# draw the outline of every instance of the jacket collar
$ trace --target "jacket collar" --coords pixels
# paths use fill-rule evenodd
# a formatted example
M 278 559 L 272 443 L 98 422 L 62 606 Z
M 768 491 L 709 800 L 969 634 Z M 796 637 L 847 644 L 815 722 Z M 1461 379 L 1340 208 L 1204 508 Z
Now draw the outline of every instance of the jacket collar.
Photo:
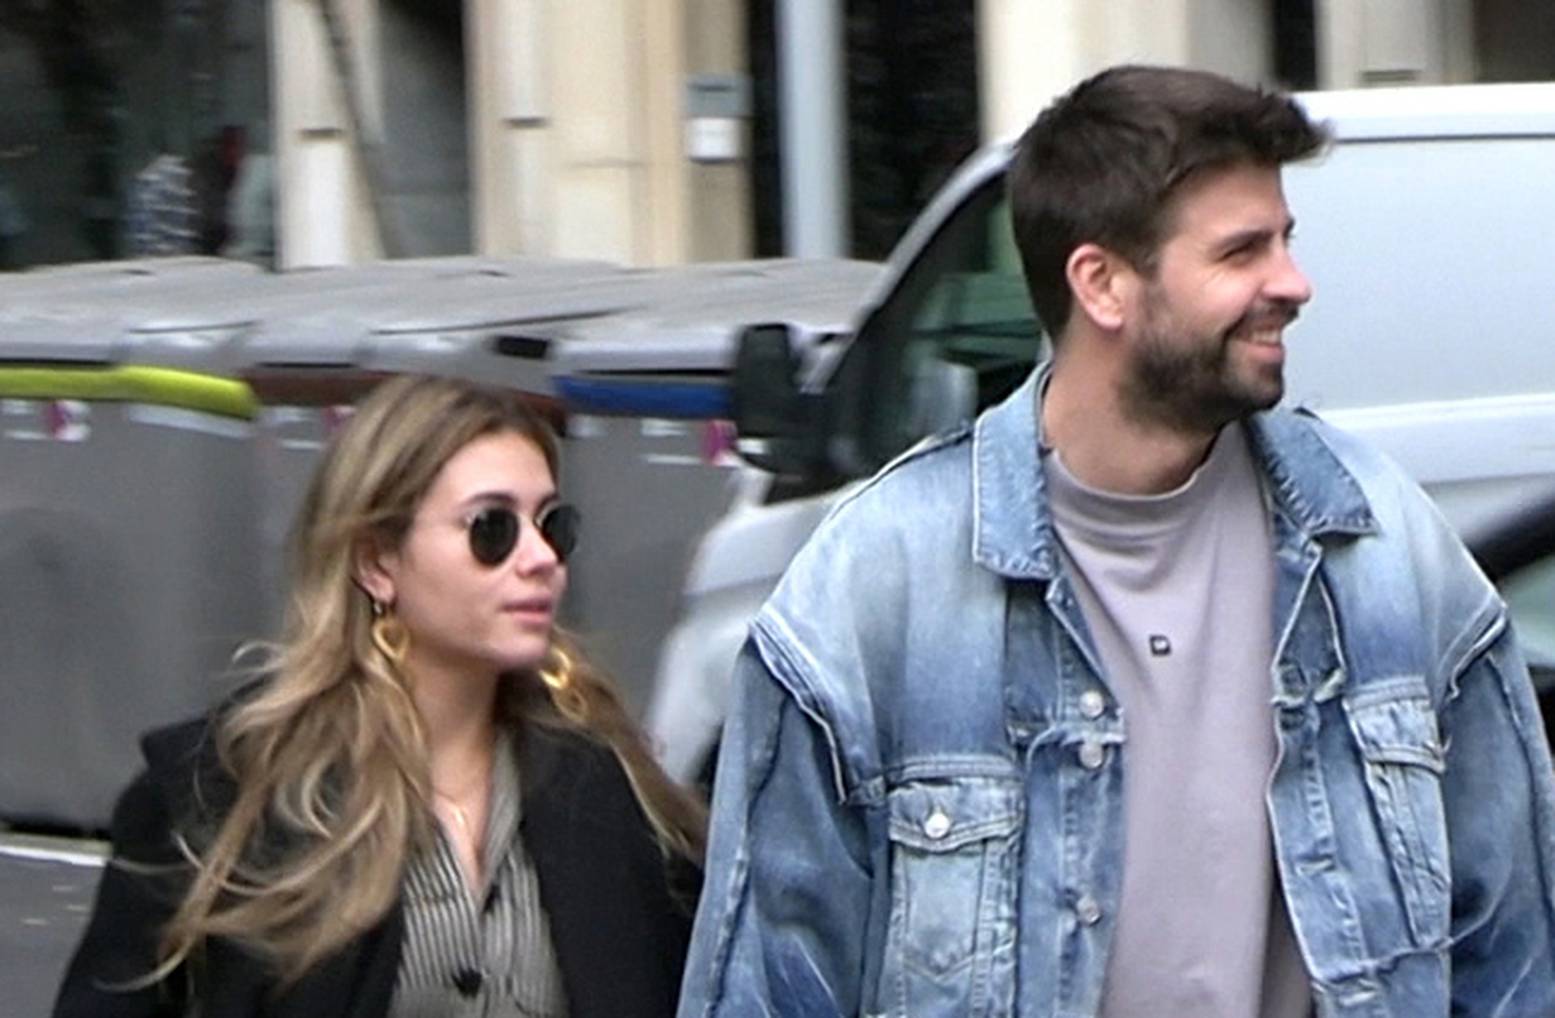
M 1377 523 L 1360 485 L 1319 434 L 1315 415 L 1305 409 L 1277 410 L 1254 415 L 1248 422 L 1249 439 L 1275 501 L 1310 538 L 1332 533 L 1356 535 L 1376 532 Z
M 974 491 L 973 558 L 978 564 L 1011 579 L 1051 579 L 1057 571 L 1057 548 L 1038 449 L 1041 396 L 1051 365 L 1044 361 L 1012 395 L 980 416 L 973 432 L 973 485 Z
M 519 770 L 523 810 L 519 828 L 533 864 L 572 1018 L 652 1018 L 673 1012 L 690 928 L 690 909 L 681 917 L 665 886 L 665 862 L 642 816 L 630 786 L 611 752 L 579 735 L 551 731 L 529 724 L 518 737 Z
M 1052 579 L 1058 570 L 1058 550 L 1039 453 L 1042 396 L 1052 365 L 1043 361 L 1013 394 L 981 415 L 976 424 L 973 441 L 974 524 L 973 557 L 977 563 L 1010 579 Z M 1317 433 L 1309 413 L 1276 410 L 1255 415 L 1248 420 L 1250 442 L 1275 504 L 1310 538 L 1330 533 L 1371 533 L 1377 526 L 1360 486 Z

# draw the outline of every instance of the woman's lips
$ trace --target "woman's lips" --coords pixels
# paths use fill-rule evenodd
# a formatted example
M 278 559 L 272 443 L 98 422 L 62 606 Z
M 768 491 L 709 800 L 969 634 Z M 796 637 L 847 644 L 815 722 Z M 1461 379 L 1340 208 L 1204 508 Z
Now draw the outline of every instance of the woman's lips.
M 553 612 L 554 602 L 547 598 L 534 598 L 508 602 L 503 605 L 503 612 L 514 617 L 534 620 L 549 619 Z

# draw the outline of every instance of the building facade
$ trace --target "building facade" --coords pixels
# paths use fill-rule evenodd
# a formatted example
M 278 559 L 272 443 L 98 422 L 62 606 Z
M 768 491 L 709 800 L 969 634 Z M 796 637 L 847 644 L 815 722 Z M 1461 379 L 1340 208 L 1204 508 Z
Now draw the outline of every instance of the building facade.
M 644 265 L 774 255 L 796 251 L 793 213 L 805 205 L 849 210 L 833 253 L 880 258 L 951 167 L 983 140 L 1014 132 L 1053 96 L 1088 73 L 1121 60 L 1193 65 L 1296 89 L 1555 79 L 1555 5 L 1502 0 L 699 0 L 147 0 L 135 3 L 0 4 L 0 82 L 9 98 L 0 121 L 0 268 L 178 250 L 235 254 L 287 267 L 454 253 L 603 258 Z M 784 131 L 784 121 L 810 126 L 841 108 L 835 137 Z

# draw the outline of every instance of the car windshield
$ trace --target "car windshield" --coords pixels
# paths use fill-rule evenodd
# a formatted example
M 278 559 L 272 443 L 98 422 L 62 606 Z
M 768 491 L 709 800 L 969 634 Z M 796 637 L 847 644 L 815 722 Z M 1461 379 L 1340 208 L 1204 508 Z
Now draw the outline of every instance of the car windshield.
M 1509 606 L 1521 642 L 1530 665 L 1555 675 L 1555 548 L 1544 557 L 1514 572 L 1502 583 L 1501 588 Z

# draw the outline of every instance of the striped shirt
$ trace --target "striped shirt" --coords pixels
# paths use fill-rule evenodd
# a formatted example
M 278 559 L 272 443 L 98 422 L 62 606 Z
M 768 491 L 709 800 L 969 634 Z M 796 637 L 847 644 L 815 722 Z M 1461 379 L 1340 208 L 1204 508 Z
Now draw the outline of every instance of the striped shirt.
M 482 851 L 484 886 L 473 895 L 450 843 L 439 825 L 432 848 L 411 858 L 404 884 L 405 936 L 390 1018 L 565 1018 L 568 1009 L 532 862 L 518 833 L 521 807 L 517 763 L 513 744 L 506 733 L 498 734 L 486 833 Z

